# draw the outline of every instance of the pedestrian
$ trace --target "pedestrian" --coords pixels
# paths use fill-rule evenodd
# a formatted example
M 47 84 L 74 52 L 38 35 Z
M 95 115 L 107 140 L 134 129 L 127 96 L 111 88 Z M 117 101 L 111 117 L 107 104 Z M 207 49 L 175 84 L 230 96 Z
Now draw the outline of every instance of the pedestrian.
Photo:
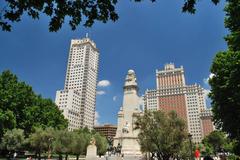
M 195 154 L 193 155 L 195 155 L 195 159 L 198 160 L 200 159 L 200 152 L 198 148 L 195 150 Z

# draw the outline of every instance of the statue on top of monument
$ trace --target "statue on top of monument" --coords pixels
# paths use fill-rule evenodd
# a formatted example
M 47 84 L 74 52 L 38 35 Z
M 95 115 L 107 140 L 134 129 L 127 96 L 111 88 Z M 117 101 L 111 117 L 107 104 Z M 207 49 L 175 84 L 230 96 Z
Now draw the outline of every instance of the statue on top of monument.
M 126 75 L 126 80 L 129 81 L 135 81 L 136 83 L 136 76 L 134 70 L 131 70 L 131 68 L 128 72 L 127 77 Z
M 125 86 L 127 86 L 132 85 L 137 86 L 137 80 L 136 75 L 134 71 L 135 70 L 130 69 L 129 71 L 128 69 L 128 73 L 125 80 Z

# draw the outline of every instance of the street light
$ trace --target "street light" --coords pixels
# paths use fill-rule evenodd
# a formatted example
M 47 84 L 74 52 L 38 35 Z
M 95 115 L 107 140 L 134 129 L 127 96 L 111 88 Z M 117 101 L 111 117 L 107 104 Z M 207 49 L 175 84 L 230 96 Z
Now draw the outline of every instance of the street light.
M 192 145 L 192 136 L 189 132 L 188 136 L 190 145 L 190 160 L 193 160 Z

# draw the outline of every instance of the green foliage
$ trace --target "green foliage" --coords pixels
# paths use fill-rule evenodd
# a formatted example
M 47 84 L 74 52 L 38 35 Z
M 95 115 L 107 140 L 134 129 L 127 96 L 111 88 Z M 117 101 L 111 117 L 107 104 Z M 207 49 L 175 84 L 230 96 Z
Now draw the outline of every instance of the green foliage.
M 240 158 L 240 157 L 232 154 L 228 156 L 227 159 L 228 160 L 239 160 Z
M 16 120 L 14 115 L 12 111 L 8 110 L 5 110 L 4 112 L 4 110 L 0 108 L 0 140 L 3 134 L 6 130 L 7 129 L 13 129 L 16 125 Z M 1 139 L 0 141 L 1 143 Z
M 77 160 L 80 155 L 86 155 L 87 146 L 88 146 L 90 141 L 93 136 L 96 140 L 97 152 L 99 155 L 103 155 L 106 153 L 107 147 L 107 141 L 105 137 L 100 135 L 101 134 L 93 132 L 95 133 L 90 132 L 87 128 L 83 128 L 83 129 L 76 130 L 72 132 L 70 132 L 66 130 L 59 130 L 55 131 L 55 139 L 53 143 L 53 148 L 55 153 L 59 154 L 60 158 L 62 154 L 73 154 L 77 156 Z
M 7 129 L 12 129 L 15 127 L 23 129 L 25 129 L 22 122 L 26 120 L 24 111 L 33 105 L 35 96 L 33 91 L 31 87 L 27 85 L 23 82 L 19 82 L 15 74 L 14 76 L 10 71 L 4 71 L 0 76 L 0 116 L 1 124 L 0 133 L 3 134 L 3 131 Z
M 21 0 L 23 1 L 11 0 L 5 0 L 4 6 L 2 9 L 1 7 L 2 13 L 0 13 L 0 27 L 5 31 L 11 31 L 11 24 L 8 22 L 19 22 L 25 13 L 33 19 L 39 19 L 39 15 L 43 14 L 50 17 L 49 27 L 49 31 L 57 31 L 61 28 L 67 16 L 70 20 L 68 22 L 73 31 L 80 23 L 85 20 L 84 25 L 86 27 L 91 27 L 95 21 L 99 21 L 105 23 L 110 20 L 115 22 L 119 18 L 116 12 L 115 8 L 118 1 L 116 0 L 109 0 L 105 1 L 101 0 L 74 0 L 76 1 L 69 0 L 61 1 L 51 0 L 31 1 L 27 1 Z M 195 8 L 196 0 L 186 0 L 182 9 L 184 13 L 185 12 L 195 13 Z M 213 3 L 216 4 L 220 1 L 218 0 L 212 0 Z M 144 0 L 134 0 L 136 2 L 140 2 Z M 157 0 L 149 0 L 154 2 Z
M 28 142 L 30 146 L 30 150 L 34 151 L 38 156 L 39 159 L 41 157 L 41 153 L 45 152 L 51 149 L 52 146 L 51 145 L 54 138 L 54 132 L 53 128 L 46 128 L 45 130 L 41 128 L 35 128 L 35 131 L 31 134 L 30 135 L 28 139 Z
M 178 157 L 181 159 L 189 159 L 190 155 L 191 155 L 190 150 L 190 146 L 191 148 L 189 140 L 185 140 L 182 144 L 181 147 L 180 152 L 179 150 Z M 193 152 L 195 150 L 192 150 L 192 154 Z
M 1 138 L 5 130 L 9 129 L 18 128 L 23 129 L 26 135 L 30 134 L 34 127 L 44 127 L 42 128 L 50 127 L 59 128 L 59 129 L 67 127 L 67 121 L 54 103 L 49 99 L 45 99 L 35 94 L 30 86 L 18 80 L 17 76 L 13 74 L 9 71 L 4 71 L 0 76 L 0 136 Z
M 213 152 L 215 155 L 223 149 L 225 144 L 227 143 L 227 138 L 225 134 L 223 132 L 219 131 L 216 130 L 216 131 L 211 132 L 210 134 L 203 139 L 203 142 L 204 146 L 209 150 L 206 152 L 211 153 L 213 150 Z
M 230 138 L 237 140 L 239 145 L 236 145 L 237 148 L 235 153 L 240 154 L 240 125 L 240 98 L 239 100 L 240 94 L 240 51 L 229 51 L 223 52 L 219 52 L 214 59 L 213 63 L 211 67 L 211 71 L 214 75 L 209 81 L 211 88 L 210 98 L 212 99 L 212 103 L 213 115 L 214 121 L 218 128 L 220 128 L 224 131 L 229 134 Z
M 72 132 L 70 132 L 66 130 L 59 130 L 55 131 L 55 139 L 53 143 L 53 148 L 56 153 L 60 155 L 65 154 L 71 153 L 72 150 L 71 149 L 72 146 L 71 146 L 74 142 L 73 136 Z
M 228 0 L 225 9 L 226 14 L 225 23 L 225 27 L 229 29 L 230 33 L 225 37 L 228 45 L 228 50 L 224 52 L 217 53 L 214 59 L 213 63 L 211 67 L 211 72 L 215 75 L 209 82 L 212 88 L 210 96 L 212 100 L 212 104 L 215 124 L 224 131 L 229 134 L 230 138 L 237 141 L 234 144 L 234 153 L 240 155 L 240 125 L 239 127 L 240 119 L 240 98 L 239 100 L 240 94 L 240 44 L 240 0 Z
M 96 142 L 97 150 L 98 155 L 105 155 L 107 148 L 107 141 L 105 137 L 96 132 L 92 132 L 86 128 L 73 131 L 69 131 L 65 129 L 60 130 L 56 130 L 53 128 L 43 128 L 39 127 L 34 129 L 34 131 L 30 134 L 28 138 L 25 139 L 23 130 L 19 129 L 8 130 L 5 132 L 0 145 L 0 149 L 10 151 L 12 154 L 16 151 L 29 151 L 35 154 L 39 160 L 43 157 L 40 156 L 47 153 L 50 159 L 51 153 L 55 153 L 59 155 L 59 159 L 63 159 L 62 158 L 64 154 L 66 160 L 69 154 L 77 155 L 76 156 L 78 160 L 80 155 L 86 155 L 87 148 L 91 139 L 94 138 Z
M 108 145 L 107 139 L 103 136 L 102 137 L 99 133 L 95 133 L 94 135 L 95 141 L 96 139 L 97 154 L 100 155 L 104 155 L 106 153 Z
M 188 12 L 194 14 L 196 11 L 195 4 L 196 6 L 197 0 L 186 0 L 182 9 L 183 12 Z M 221 1 L 219 0 L 211 0 L 215 5 L 219 3 Z
M 240 16 L 240 1 L 238 0 L 227 0 L 228 3 L 227 4 L 225 8 L 226 15 L 225 22 L 225 27 L 227 27 L 230 31 L 230 33 L 225 38 L 228 44 L 229 50 L 234 51 L 240 51 Z
M 212 100 L 212 104 L 214 116 L 214 121 L 218 128 L 228 133 L 231 139 L 236 140 L 234 144 L 234 152 L 240 156 L 240 125 L 239 127 L 240 119 L 239 115 L 240 113 L 240 75 L 240 28 L 240 0 L 228 0 L 225 9 L 226 14 L 225 23 L 225 27 L 229 29 L 230 32 L 225 38 L 228 44 L 228 50 L 224 52 L 217 53 L 215 57 L 211 67 L 211 72 L 215 75 L 209 82 L 212 88 L 210 96 Z
M 176 112 L 172 111 L 167 114 L 161 111 L 151 112 L 146 111 L 144 115 L 137 118 L 136 125 L 136 129 L 140 129 L 140 132 L 138 136 L 142 152 L 147 152 L 154 153 L 156 154 L 158 159 L 162 159 L 177 158 L 181 151 L 182 147 L 187 139 L 186 125 L 184 121 L 177 116 Z M 184 155 L 183 152 L 182 155 Z
M 1 148 L 4 149 L 5 149 L 12 152 L 17 151 L 21 149 L 22 149 L 22 147 L 24 143 L 24 134 L 23 130 L 19 129 L 15 129 L 11 130 L 7 130 L 4 134 L 2 140 Z
M 38 96 L 37 95 L 35 105 L 25 110 L 26 118 L 26 119 L 23 124 L 24 124 L 26 130 L 30 132 L 33 127 L 40 127 L 45 128 L 50 126 L 55 128 L 58 129 L 63 129 L 67 127 L 67 122 L 63 115 L 61 113 L 58 108 L 52 100 L 48 99 L 43 99 L 42 97 Z
M 42 13 L 51 18 L 49 25 L 49 31 L 56 31 L 60 29 L 62 25 L 66 18 L 66 17 L 70 17 L 69 22 L 68 22 L 72 29 L 76 29 L 76 26 L 80 24 L 81 21 L 86 20 L 83 26 L 91 27 L 95 20 L 105 23 L 109 20 L 115 21 L 118 19 L 118 15 L 115 12 L 115 5 L 117 2 L 117 0 L 100 1 L 90 0 L 79 0 L 71 1 L 73 0 L 57 1 L 53 0 L 31 1 L 14 1 L 6 0 L 6 7 L 4 8 L 4 12 L 2 17 L 0 17 L 0 25 L 3 30 L 9 31 L 11 30 L 11 26 L 8 21 L 17 22 L 21 21 L 22 15 L 26 12 L 32 19 L 39 19 L 39 15 Z
M 211 145 L 207 145 L 206 144 L 205 149 L 202 154 L 205 156 L 209 155 L 213 155 L 214 153 L 214 151 Z
M 72 142 L 71 147 L 71 153 L 77 156 L 77 160 L 78 160 L 79 156 L 82 155 L 86 154 L 86 146 L 88 145 L 89 141 L 89 140 L 83 132 L 81 133 L 76 132 L 72 132 L 74 141 Z

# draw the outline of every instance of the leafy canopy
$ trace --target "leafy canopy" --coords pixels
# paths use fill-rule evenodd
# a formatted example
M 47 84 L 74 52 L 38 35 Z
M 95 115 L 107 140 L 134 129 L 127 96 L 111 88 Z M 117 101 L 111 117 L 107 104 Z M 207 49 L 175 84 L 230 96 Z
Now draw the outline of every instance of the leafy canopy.
M 184 143 L 187 139 L 186 125 L 184 121 L 185 120 L 180 119 L 174 111 L 167 113 L 167 114 L 161 111 L 157 111 L 153 112 L 146 111 L 143 115 L 138 117 L 136 123 L 136 129 L 137 129 L 141 130 L 138 136 L 142 152 L 149 152 L 156 156 L 159 160 L 164 159 L 174 158 L 178 158 L 179 155 L 184 155 L 183 151 L 180 150 L 185 147 L 183 147 Z
M 9 71 L 4 71 L 0 76 L 0 134 L 0 138 L 7 129 L 11 129 L 15 128 L 23 129 L 26 135 L 30 134 L 34 127 L 44 127 L 42 128 L 50 127 L 59 128 L 59 129 L 67 127 L 67 121 L 64 117 L 61 112 L 51 99 L 45 99 L 40 96 L 35 94 L 31 87 L 24 82 L 20 82 L 17 77 L 17 76 L 13 74 Z
M 25 141 L 25 138 L 23 130 L 19 129 L 15 129 L 11 130 L 7 130 L 4 134 L 2 140 L 1 147 L 2 149 L 6 149 L 6 150 L 14 152 L 15 151 L 22 149 L 23 145 Z
M 35 128 L 35 131 L 29 135 L 28 142 L 30 146 L 30 150 L 35 151 L 38 155 L 40 158 L 41 153 L 48 151 L 51 146 L 52 141 L 54 138 L 54 132 L 53 128 L 46 128 L 45 130 L 41 128 Z
M 213 150 L 213 151 L 215 155 L 222 150 L 224 146 L 227 142 L 227 138 L 225 134 L 223 132 L 219 131 L 216 130 L 216 131 L 211 132 L 208 136 L 204 137 L 204 139 L 202 141 L 205 147 L 206 147 Z
M 211 88 L 210 98 L 212 99 L 213 117 L 216 125 L 224 131 L 229 134 L 230 138 L 235 139 L 240 142 L 240 100 L 239 98 L 240 96 L 240 51 L 235 52 L 233 51 L 227 51 L 225 52 L 219 52 L 216 56 L 211 67 L 211 71 L 214 75 L 209 81 Z M 237 153 L 240 154 L 240 148 L 238 149 Z M 239 147 L 240 147 L 240 143 L 239 142 Z
M 3 6 L 0 11 L 0 26 L 2 30 L 7 31 L 11 31 L 12 24 L 9 22 L 17 22 L 21 21 L 23 15 L 26 14 L 33 19 L 39 19 L 41 14 L 50 17 L 49 27 L 49 31 L 57 31 L 61 28 L 63 23 L 67 20 L 72 30 L 75 30 L 78 25 L 83 21 L 85 27 L 91 27 L 95 21 L 99 21 L 105 23 L 110 20 L 115 22 L 119 17 L 115 9 L 117 4 L 118 0 L 57 0 L 27 0 L 29 1 L 23 0 L 6 0 L 3 2 Z M 196 0 L 185 0 L 182 10 L 185 12 L 195 13 L 195 8 Z M 211 0 L 216 5 L 220 0 Z M 136 2 L 140 2 L 144 0 L 134 0 Z M 157 0 L 150 0 L 151 2 L 155 2 Z
M 225 9 L 226 14 L 225 21 L 225 27 L 229 29 L 229 34 L 225 38 L 228 45 L 228 50 L 226 51 L 217 53 L 214 59 L 210 70 L 214 76 L 209 81 L 211 88 L 210 98 L 212 99 L 212 104 L 214 116 L 214 121 L 218 128 L 229 134 L 230 138 L 237 141 L 237 143 L 235 146 L 235 153 L 240 155 L 240 115 L 240 68 L 240 0 L 228 0 Z

